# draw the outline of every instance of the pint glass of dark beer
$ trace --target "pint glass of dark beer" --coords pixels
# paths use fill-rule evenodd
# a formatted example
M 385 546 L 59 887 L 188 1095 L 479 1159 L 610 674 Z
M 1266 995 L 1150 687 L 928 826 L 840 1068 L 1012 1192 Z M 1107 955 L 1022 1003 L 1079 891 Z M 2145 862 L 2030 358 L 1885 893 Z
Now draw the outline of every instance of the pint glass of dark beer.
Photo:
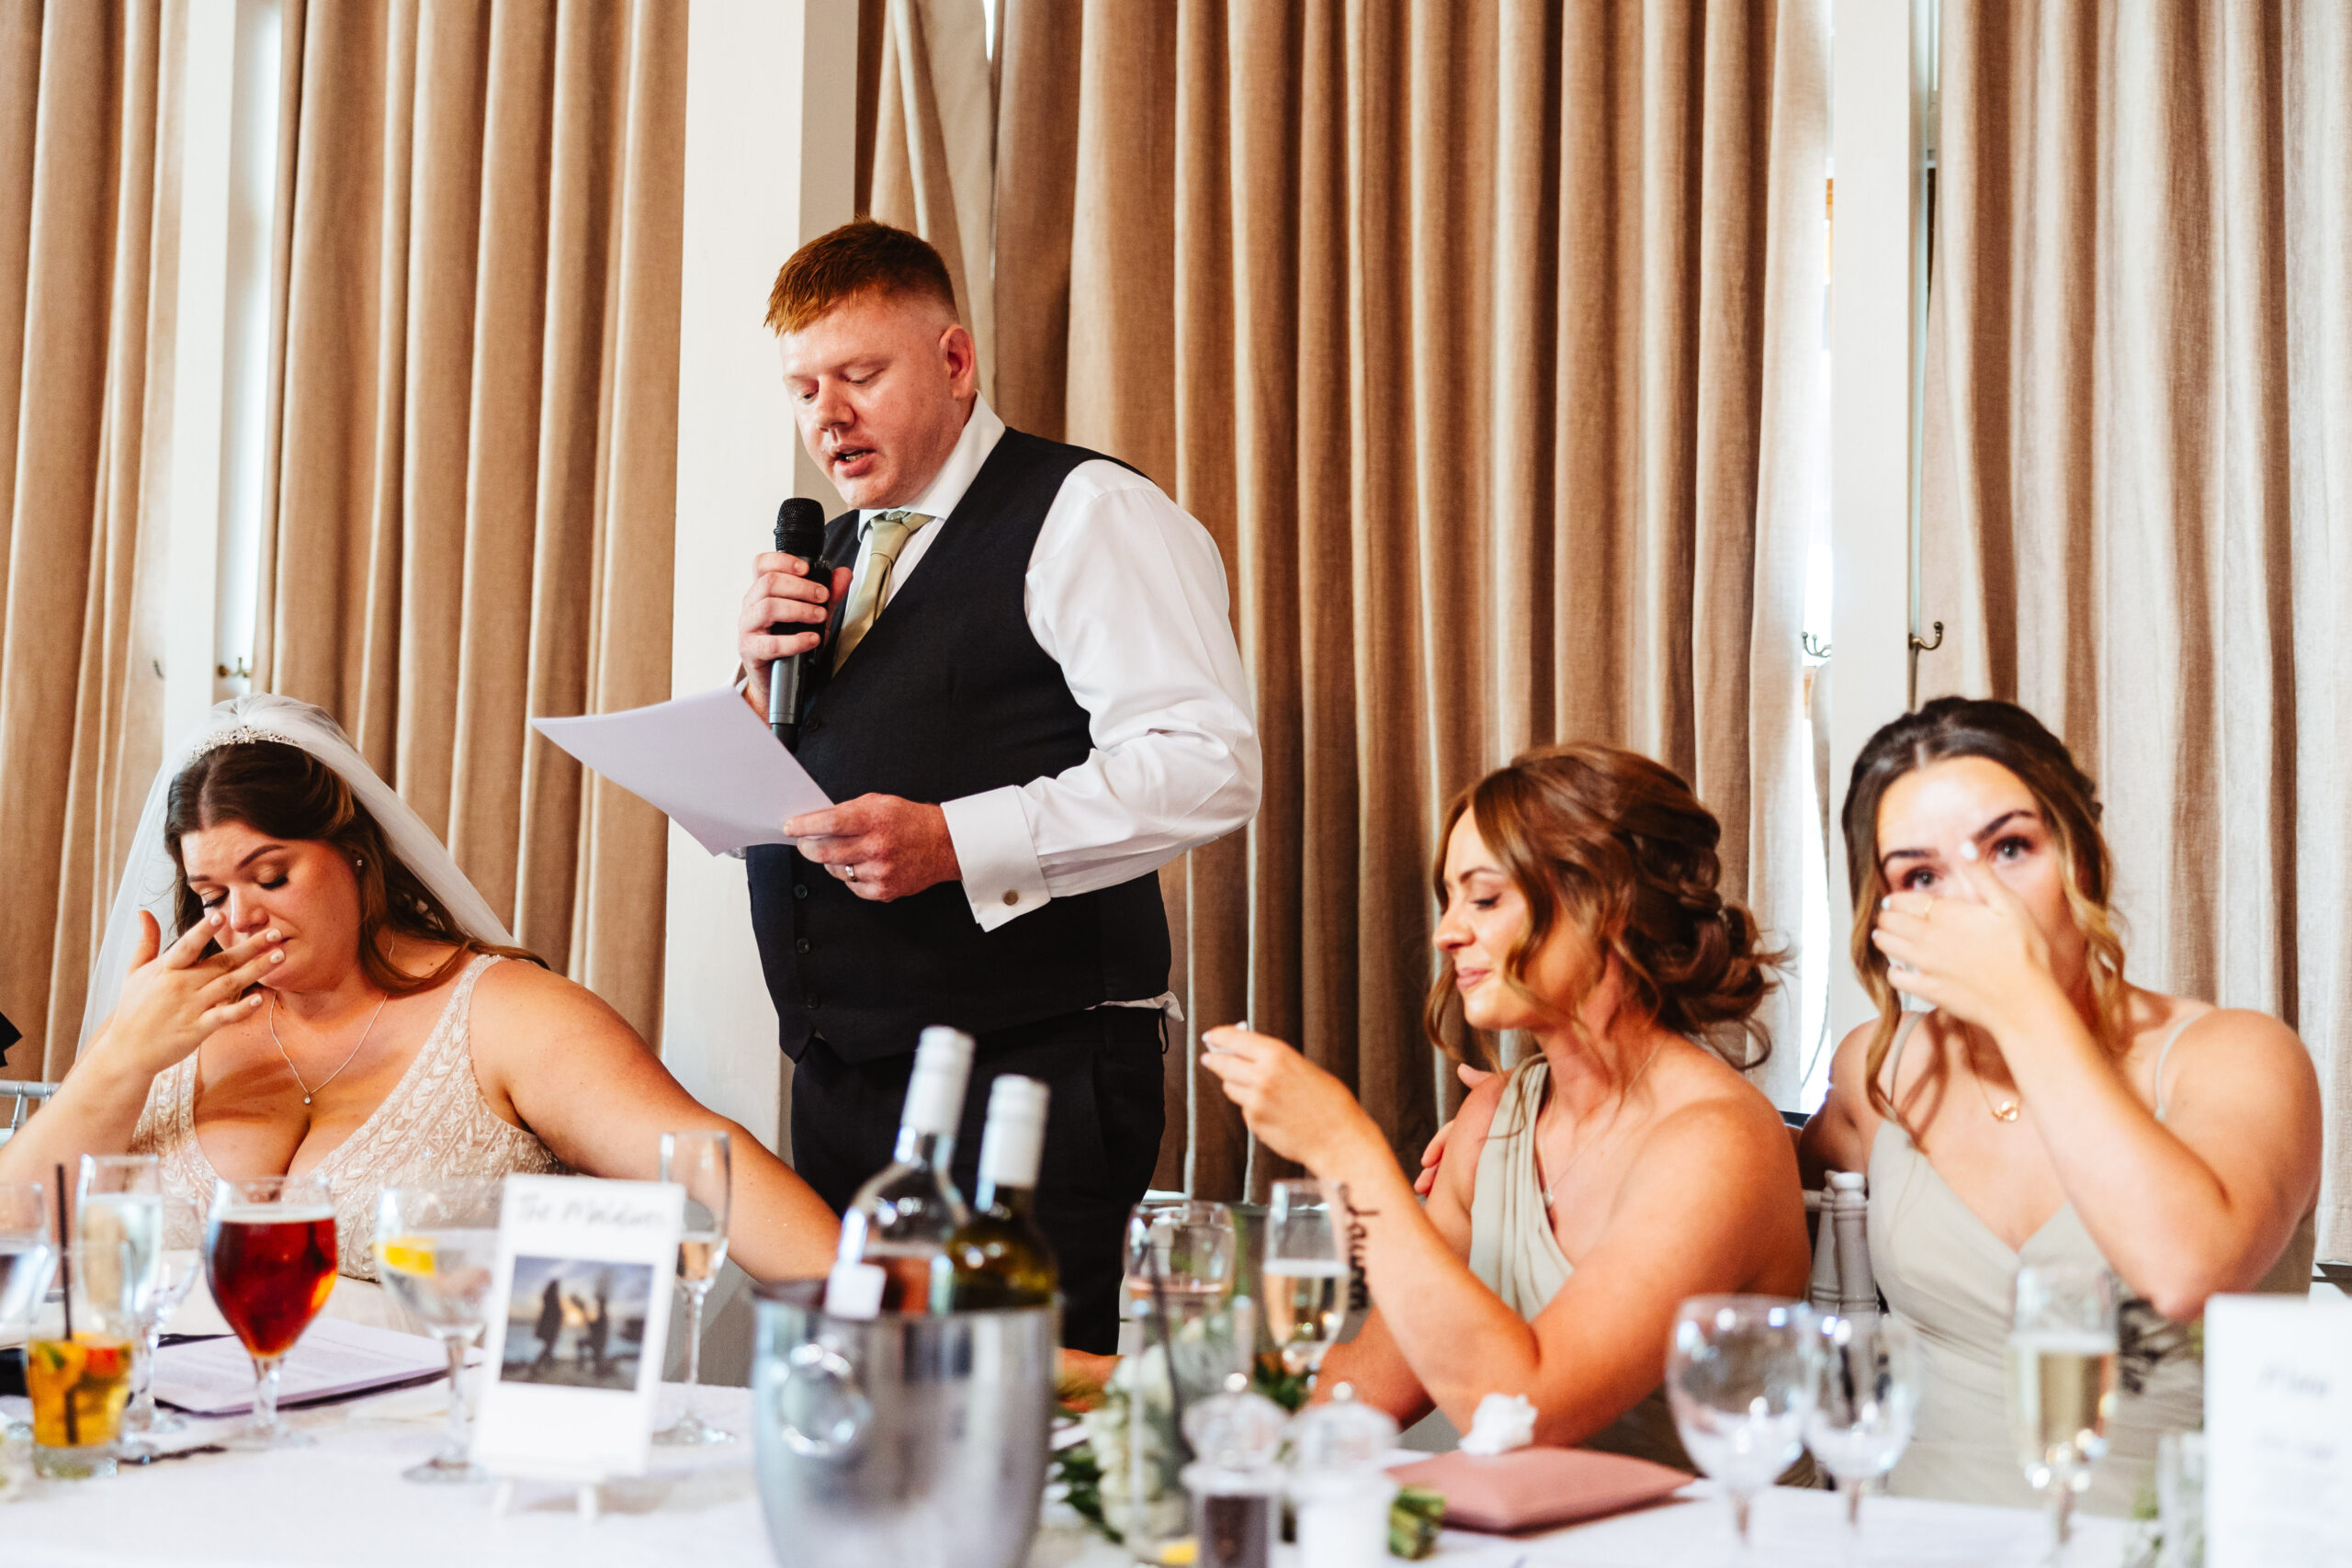
M 306 1446 L 311 1438 L 279 1427 L 277 1409 L 280 1362 L 324 1304 L 337 1275 L 336 1225 L 328 1182 L 318 1177 L 275 1177 L 218 1182 L 207 1228 L 205 1252 L 209 1285 L 217 1305 L 250 1355 L 257 1376 L 252 1426 L 229 1445 L 241 1450 Z

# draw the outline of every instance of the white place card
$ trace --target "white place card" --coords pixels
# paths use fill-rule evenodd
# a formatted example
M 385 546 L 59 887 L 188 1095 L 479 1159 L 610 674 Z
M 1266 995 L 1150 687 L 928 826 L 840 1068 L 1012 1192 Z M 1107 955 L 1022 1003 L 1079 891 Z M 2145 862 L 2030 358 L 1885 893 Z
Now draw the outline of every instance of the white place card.
M 2250 1295 L 2213 1297 L 2205 1320 L 2206 1432 L 2206 1560 L 2211 1568 L 2352 1568 L 2352 1303 Z
M 576 1482 L 646 1471 L 673 1297 L 684 1193 L 676 1184 L 512 1175 L 506 1179 L 487 1338 L 488 1356 L 473 1441 L 475 1460 L 498 1475 Z

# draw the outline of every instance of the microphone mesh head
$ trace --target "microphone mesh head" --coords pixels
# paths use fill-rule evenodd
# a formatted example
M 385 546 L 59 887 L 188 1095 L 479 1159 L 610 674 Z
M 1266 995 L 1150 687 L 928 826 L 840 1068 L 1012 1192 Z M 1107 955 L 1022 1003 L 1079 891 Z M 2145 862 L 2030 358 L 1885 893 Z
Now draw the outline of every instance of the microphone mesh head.
M 814 559 L 822 550 L 825 518 L 822 504 L 811 499 L 797 497 L 785 501 L 779 507 L 775 528 L 775 549 L 807 559 Z

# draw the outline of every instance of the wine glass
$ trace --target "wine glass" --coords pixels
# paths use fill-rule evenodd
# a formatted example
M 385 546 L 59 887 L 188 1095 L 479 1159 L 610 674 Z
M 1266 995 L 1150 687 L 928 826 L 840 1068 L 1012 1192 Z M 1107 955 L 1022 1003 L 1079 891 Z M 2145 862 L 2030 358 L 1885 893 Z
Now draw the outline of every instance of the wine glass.
M 449 1363 L 449 1405 L 442 1451 L 402 1472 L 402 1479 L 424 1483 L 485 1480 L 487 1472 L 470 1461 L 462 1376 L 466 1351 L 482 1333 L 495 1261 L 503 1190 L 497 1185 L 453 1184 L 385 1188 L 379 1196 L 375 1249 L 381 1277 L 393 1294 L 444 1346 Z
M 135 1369 L 134 1399 L 123 1416 L 123 1431 L 137 1435 L 126 1447 L 127 1455 L 144 1462 L 152 1448 L 143 1438 L 187 1429 L 186 1420 L 156 1404 L 153 1382 L 162 1336 L 203 1267 L 202 1252 L 196 1248 L 175 1248 L 165 1245 L 158 1250 L 154 1284 L 141 1344 L 144 1370 Z M 162 1236 L 166 1245 L 175 1235 L 198 1234 L 204 1217 L 191 1200 L 167 1196 L 162 1200 Z
M 204 1247 L 208 1282 L 216 1304 L 251 1357 L 256 1375 L 252 1425 L 227 1443 L 239 1450 L 310 1446 L 311 1438 L 279 1425 L 277 1404 L 281 1362 L 321 1310 L 334 1288 L 338 1264 L 336 1219 L 328 1181 L 314 1175 L 217 1180 Z
M 1922 1380 L 1918 1337 L 1909 1324 L 1891 1314 L 1871 1313 L 1823 1316 L 1816 1321 L 1822 1353 L 1821 1371 L 1813 1408 L 1805 1423 L 1804 1439 L 1819 1464 L 1832 1474 L 1846 1495 L 1849 1554 L 1858 1562 L 1861 1553 L 1860 1502 L 1866 1486 L 1892 1471 L 1911 1438 Z
M 684 1406 L 675 1423 L 655 1434 L 654 1442 L 673 1447 L 733 1443 L 736 1435 L 705 1422 L 695 1410 L 695 1391 L 698 1387 L 701 1322 L 705 1299 L 727 1257 L 731 1183 L 731 1151 L 729 1134 L 723 1130 L 666 1133 L 662 1137 L 660 1179 L 683 1185 L 686 1193 L 677 1266 L 678 1280 L 689 1298 L 687 1389 Z
M 40 1181 L 0 1182 L 0 1336 L 19 1337 L 30 1329 L 44 1305 L 56 1258 L 50 1234 L 51 1213 L 45 1202 L 46 1190 Z M 7 1423 L 6 1437 L 29 1441 L 32 1430 L 28 1422 Z
M 74 1213 L 74 1272 L 80 1292 L 108 1329 L 132 1341 L 133 1410 L 142 1405 L 152 1415 L 152 1364 L 146 1354 L 161 1254 L 164 1214 L 159 1162 L 154 1156 L 85 1155 L 81 1158 Z M 127 1430 L 131 1411 L 124 1412 Z
M 1751 1501 L 1801 1455 L 1822 1352 L 1812 1309 L 1795 1301 L 1752 1295 L 1710 1295 L 1689 1298 L 1679 1307 L 1669 1339 L 1665 1382 L 1678 1431 L 1691 1459 L 1726 1491 L 1738 1552 L 1744 1559 L 1750 1549 Z
M 2007 1402 L 2013 1441 L 2028 1481 L 2046 1496 L 2052 1540 L 2048 1562 L 2057 1562 L 2070 1540 L 2074 1500 L 2089 1483 L 2091 1468 L 2106 1450 L 2105 1428 L 2113 1405 L 2118 1351 L 2117 1310 L 2113 1277 L 2102 1264 L 2058 1263 L 2020 1267 L 2015 1280 L 2013 1324 L 2007 1348 Z
M 1311 1179 L 1285 1179 L 1272 1183 L 1266 1222 L 1261 1292 L 1267 1325 L 1287 1370 L 1312 1381 L 1347 1315 L 1349 1269 L 1332 1205 L 1320 1182 Z

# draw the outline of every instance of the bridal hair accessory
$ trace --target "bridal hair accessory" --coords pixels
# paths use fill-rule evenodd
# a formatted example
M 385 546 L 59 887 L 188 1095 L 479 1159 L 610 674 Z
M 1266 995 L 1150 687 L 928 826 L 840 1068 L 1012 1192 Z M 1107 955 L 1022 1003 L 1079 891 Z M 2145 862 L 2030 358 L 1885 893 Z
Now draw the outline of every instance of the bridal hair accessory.
M 186 756 L 182 764 L 182 769 L 211 751 L 236 745 L 267 741 L 282 744 L 299 744 L 278 734 L 257 728 L 250 724 L 240 723 L 231 728 L 203 736 Z
M 195 759 L 226 745 L 262 739 L 289 745 L 311 754 L 343 779 L 381 831 L 386 850 L 437 899 L 463 932 L 487 946 L 511 946 L 514 939 L 430 828 L 363 759 L 332 717 L 318 707 L 270 693 L 238 697 L 214 706 L 200 729 L 167 747 L 141 815 L 92 972 L 80 1039 L 85 1044 L 114 1010 L 140 945 L 141 913 L 153 916 L 167 946 L 179 933 L 179 873 L 164 839 L 171 784 Z

